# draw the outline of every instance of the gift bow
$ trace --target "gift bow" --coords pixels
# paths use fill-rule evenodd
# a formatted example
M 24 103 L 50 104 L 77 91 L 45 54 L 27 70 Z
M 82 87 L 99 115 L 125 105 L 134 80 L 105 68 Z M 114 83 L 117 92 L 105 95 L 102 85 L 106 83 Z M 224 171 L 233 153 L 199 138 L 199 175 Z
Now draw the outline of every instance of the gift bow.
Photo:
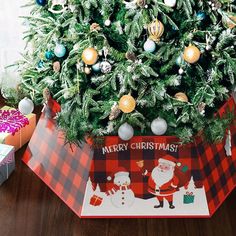
M 193 196 L 193 192 L 186 192 L 186 195 L 191 196 Z

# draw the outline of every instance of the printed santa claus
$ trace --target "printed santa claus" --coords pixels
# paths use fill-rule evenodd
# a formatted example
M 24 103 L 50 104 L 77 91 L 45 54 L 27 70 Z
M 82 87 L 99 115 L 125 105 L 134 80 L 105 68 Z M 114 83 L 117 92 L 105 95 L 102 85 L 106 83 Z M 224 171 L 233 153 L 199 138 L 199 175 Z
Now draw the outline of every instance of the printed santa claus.
M 173 204 L 173 194 L 177 191 L 178 187 L 179 180 L 175 173 L 176 159 L 170 155 L 166 155 L 158 160 L 158 165 L 150 172 L 144 169 L 144 163 L 143 161 L 137 162 L 137 164 L 141 169 L 143 171 L 143 175 L 149 177 L 148 182 L 149 189 L 148 190 L 151 194 L 155 195 L 158 201 L 159 201 L 159 205 L 155 205 L 154 208 L 163 208 L 164 206 L 164 198 L 168 201 L 170 210 L 176 208 Z

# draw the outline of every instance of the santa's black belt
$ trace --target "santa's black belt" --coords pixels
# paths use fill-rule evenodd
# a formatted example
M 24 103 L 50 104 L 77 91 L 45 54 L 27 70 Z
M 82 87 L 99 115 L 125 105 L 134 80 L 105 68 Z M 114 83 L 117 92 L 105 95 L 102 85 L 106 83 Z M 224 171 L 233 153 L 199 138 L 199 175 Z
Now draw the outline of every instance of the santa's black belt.
M 174 189 L 169 189 L 171 188 L 162 190 L 155 189 L 157 190 L 153 189 L 152 188 L 153 191 L 158 192 L 167 192 L 172 190 Z

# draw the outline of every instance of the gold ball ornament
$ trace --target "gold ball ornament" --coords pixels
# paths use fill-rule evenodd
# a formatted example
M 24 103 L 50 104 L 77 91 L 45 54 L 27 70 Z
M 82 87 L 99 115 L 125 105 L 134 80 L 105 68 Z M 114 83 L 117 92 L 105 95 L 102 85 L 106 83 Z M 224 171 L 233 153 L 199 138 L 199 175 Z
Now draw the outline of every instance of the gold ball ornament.
M 93 65 L 97 62 L 98 58 L 98 53 L 96 49 L 92 48 L 87 48 L 83 51 L 82 55 L 82 59 L 85 64 L 89 65 Z
M 193 45 L 189 45 L 189 46 L 185 48 L 183 56 L 184 60 L 189 63 L 192 64 L 196 63 L 200 58 L 201 54 L 200 50 L 195 46 Z
M 174 97 L 175 97 L 176 100 L 183 102 L 188 102 L 188 98 L 185 93 L 179 92 L 180 93 L 176 93 Z
M 134 98 L 130 95 L 126 95 L 122 96 L 119 102 L 119 108 L 122 112 L 127 113 L 131 113 L 133 110 L 134 112 L 134 110 L 136 106 L 136 102 Z
M 154 41 L 157 42 L 159 42 L 162 35 L 163 35 L 164 31 L 164 26 L 160 20 L 156 19 L 154 20 L 149 24 L 148 25 L 149 38 Z
M 226 28 L 233 29 L 236 25 L 236 15 L 232 15 L 227 18 L 225 18 L 227 17 L 223 18 L 223 23 Z

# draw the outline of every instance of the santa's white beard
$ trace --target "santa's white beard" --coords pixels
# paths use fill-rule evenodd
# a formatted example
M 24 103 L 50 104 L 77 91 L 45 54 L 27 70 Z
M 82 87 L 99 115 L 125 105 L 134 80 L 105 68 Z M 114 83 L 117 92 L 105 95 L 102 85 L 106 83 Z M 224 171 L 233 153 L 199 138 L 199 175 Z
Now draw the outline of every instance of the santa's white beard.
M 172 170 L 171 168 L 169 171 L 165 171 L 163 172 L 158 168 L 160 167 L 155 167 L 152 172 L 151 176 L 153 180 L 156 184 L 157 187 L 160 187 L 171 180 L 174 176 L 174 169 Z

